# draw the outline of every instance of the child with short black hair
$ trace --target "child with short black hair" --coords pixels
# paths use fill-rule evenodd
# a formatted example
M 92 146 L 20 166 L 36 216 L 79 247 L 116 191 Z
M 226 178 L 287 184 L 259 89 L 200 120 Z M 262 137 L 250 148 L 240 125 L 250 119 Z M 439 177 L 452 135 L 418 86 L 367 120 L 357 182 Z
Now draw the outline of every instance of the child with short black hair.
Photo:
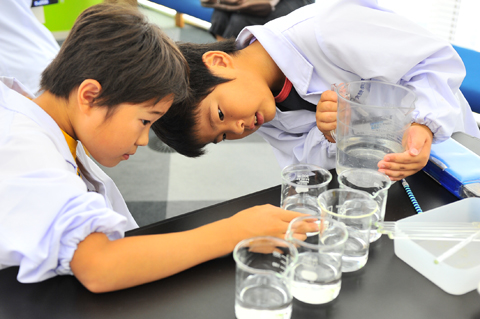
M 91 157 L 104 166 L 111 167 L 135 154 L 137 147 L 147 145 L 151 124 L 168 112 L 172 102 L 180 103 L 187 95 L 188 66 L 173 42 L 156 26 L 147 22 L 144 16 L 134 9 L 115 5 L 101 4 L 89 8 L 80 15 L 57 56 L 42 74 L 41 95 L 31 100 L 19 82 L 10 78 L 0 78 L 0 215 L 0 269 L 19 265 L 18 281 L 23 282 L 37 282 L 57 275 L 74 274 L 89 291 L 100 292 L 121 289 L 163 278 L 200 263 L 229 253 L 240 240 L 258 235 L 284 236 L 290 220 L 301 214 L 266 205 L 245 210 L 229 218 L 188 231 L 177 233 L 123 238 L 125 231 L 138 227 L 114 183 L 96 164 Z
M 192 98 L 174 106 L 174 111 L 154 124 L 153 129 L 166 144 L 185 155 L 195 157 L 203 154 L 205 145 L 231 139 L 240 139 L 256 131 L 271 145 L 281 167 L 297 163 L 311 163 L 330 169 L 335 168 L 336 148 L 330 132 L 336 128 L 336 94 L 330 90 L 332 84 L 363 80 L 375 80 L 404 86 L 413 90 L 418 97 L 413 114 L 414 123 L 407 129 L 404 152 L 386 155 L 378 164 L 378 169 L 396 181 L 420 171 L 427 163 L 432 142 L 442 142 L 459 130 L 480 138 L 480 132 L 468 104 L 459 89 L 465 74 L 465 68 L 459 56 L 450 44 L 410 21 L 382 7 L 374 0 L 337 0 L 322 1 L 297 9 L 288 15 L 271 21 L 264 25 L 248 26 L 242 30 L 237 39 L 208 44 L 178 43 L 191 68 L 190 84 L 193 94 Z

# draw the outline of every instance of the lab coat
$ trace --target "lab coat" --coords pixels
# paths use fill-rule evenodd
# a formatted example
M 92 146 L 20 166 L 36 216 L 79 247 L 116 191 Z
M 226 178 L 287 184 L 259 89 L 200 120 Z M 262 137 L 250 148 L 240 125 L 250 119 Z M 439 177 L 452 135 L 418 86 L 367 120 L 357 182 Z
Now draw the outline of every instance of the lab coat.
M 237 39 L 239 48 L 247 47 L 253 36 L 259 41 L 293 85 L 301 97 L 317 106 L 322 92 L 330 89 L 332 84 L 368 79 L 400 84 L 413 90 L 417 95 L 413 116 L 414 122 L 428 126 L 434 135 L 434 144 L 443 141 L 459 130 L 480 138 L 480 133 L 469 106 L 459 89 L 465 75 L 465 68 L 459 56 L 447 41 L 443 41 L 419 26 L 400 16 L 378 6 L 376 0 L 339 0 L 335 1 L 321 1 L 301 8 L 284 17 L 272 21 L 262 26 L 250 26 L 242 30 Z M 315 112 L 297 111 L 282 112 L 277 108 L 276 117 L 256 131 L 274 148 L 274 152 L 281 167 L 298 162 L 316 164 L 328 169 L 335 168 L 336 145 L 328 142 L 316 126 Z
M 138 227 L 114 183 L 86 154 L 80 142 L 77 148 L 77 160 L 81 163 L 82 177 L 77 176 L 77 164 L 73 158 L 62 132 L 54 120 L 34 102 L 23 96 L 28 94 L 23 86 L 11 78 L 0 78 L 0 269 L 12 266 L 20 266 L 18 276 L 19 282 L 37 282 L 57 275 L 72 274 L 69 264 L 79 242 L 93 232 L 103 232 L 112 240 L 123 237 L 126 230 Z
M 20 81 L 32 94 L 36 94 L 39 89 L 40 76 L 43 71 L 57 54 L 59 50 L 59 46 L 51 32 L 42 24 L 37 19 L 31 9 L 32 0 L 0 0 L 0 76 L 14 77 Z

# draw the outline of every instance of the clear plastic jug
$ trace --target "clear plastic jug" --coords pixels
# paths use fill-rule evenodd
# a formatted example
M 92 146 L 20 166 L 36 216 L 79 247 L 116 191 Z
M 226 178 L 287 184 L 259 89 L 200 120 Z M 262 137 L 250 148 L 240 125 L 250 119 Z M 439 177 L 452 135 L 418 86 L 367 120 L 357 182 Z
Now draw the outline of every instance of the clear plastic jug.
M 337 114 L 337 127 L 334 136 L 337 144 L 336 163 L 336 170 L 338 174 L 349 168 L 365 168 L 378 170 L 377 164 L 387 153 L 400 153 L 404 151 L 402 143 L 405 131 L 411 124 L 416 94 L 411 90 L 403 86 L 376 81 L 364 80 L 339 84 L 332 87 L 336 92 L 338 97 Z

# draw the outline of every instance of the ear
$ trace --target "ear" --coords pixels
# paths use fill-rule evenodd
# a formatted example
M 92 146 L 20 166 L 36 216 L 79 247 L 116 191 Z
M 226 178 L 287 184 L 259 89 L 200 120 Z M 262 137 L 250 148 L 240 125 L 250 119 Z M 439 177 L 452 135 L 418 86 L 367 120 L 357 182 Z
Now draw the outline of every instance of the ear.
M 202 57 L 202 59 L 204 63 L 211 72 L 220 71 L 224 69 L 234 68 L 234 61 L 231 55 L 222 51 L 209 51 L 205 53 L 204 53 Z
M 84 114 L 89 114 L 90 110 L 94 107 L 96 97 L 100 94 L 102 88 L 99 82 L 95 80 L 91 79 L 85 79 L 79 86 L 77 92 L 77 102 L 80 109 Z

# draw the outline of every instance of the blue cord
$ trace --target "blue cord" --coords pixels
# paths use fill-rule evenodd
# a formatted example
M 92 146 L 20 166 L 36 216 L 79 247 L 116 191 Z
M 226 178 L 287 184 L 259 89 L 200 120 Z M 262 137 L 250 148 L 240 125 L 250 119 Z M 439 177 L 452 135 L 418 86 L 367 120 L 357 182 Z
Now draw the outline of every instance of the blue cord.
M 416 199 L 414 195 L 405 179 L 402 179 L 402 184 L 405 190 L 413 205 L 417 213 L 421 213 L 423 212 Z

